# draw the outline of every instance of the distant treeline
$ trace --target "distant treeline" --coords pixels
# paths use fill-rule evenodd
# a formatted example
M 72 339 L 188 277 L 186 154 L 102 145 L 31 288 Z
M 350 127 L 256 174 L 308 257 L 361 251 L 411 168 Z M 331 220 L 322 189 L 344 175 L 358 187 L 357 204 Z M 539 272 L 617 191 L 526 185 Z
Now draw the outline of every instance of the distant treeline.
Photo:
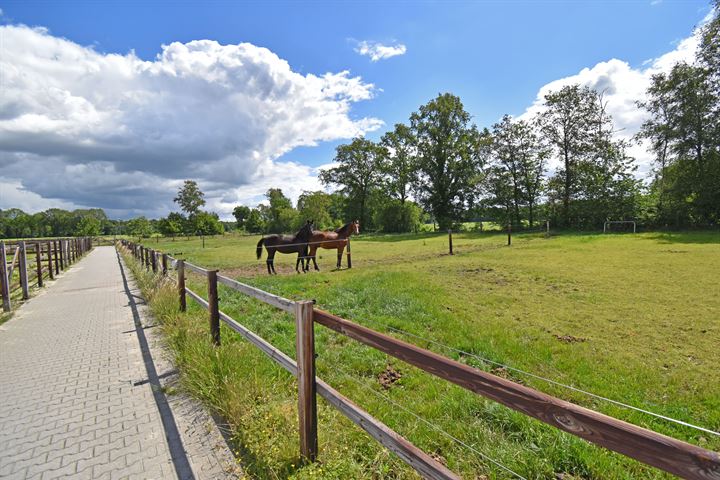
M 7 238 L 54 237 L 79 236 L 90 236 L 104 234 L 110 234 L 114 232 L 119 222 L 108 219 L 103 209 L 79 209 L 71 211 L 54 208 L 34 214 L 28 214 L 17 208 L 12 208 L 5 210 L 0 210 L 0 237 Z
M 79 209 L 71 211 L 55 208 L 33 214 L 26 213 L 19 209 L 0 210 L 0 238 L 26 238 L 84 236 L 117 235 L 150 236 L 154 234 L 169 235 L 210 235 L 222 233 L 225 229 L 225 224 L 219 220 L 217 214 L 206 212 L 200 212 L 189 219 L 182 214 L 172 213 L 167 217 L 159 220 L 140 217 L 128 220 L 110 220 L 102 209 Z M 234 222 L 227 222 L 228 229 L 234 229 Z

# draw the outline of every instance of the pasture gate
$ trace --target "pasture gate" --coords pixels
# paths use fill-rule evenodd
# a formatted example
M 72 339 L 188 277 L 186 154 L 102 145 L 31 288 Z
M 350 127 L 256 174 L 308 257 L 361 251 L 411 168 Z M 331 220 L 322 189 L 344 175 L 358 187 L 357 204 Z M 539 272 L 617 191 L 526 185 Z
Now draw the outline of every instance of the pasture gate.
M 177 284 L 180 310 L 185 310 L 187 295 L 209 312 L 210 335 L 214 344 L 220 345 L 220 321 L 241 335 L 283 368 L 297 378 L 300 449 L 301 456 L 312 462 L 318 454 L 316 398 L 318 394 L 381 444 L 396 454 L 425 478 L 440 479 L 456 479 L 460 477 L 327 384 L 315 376 L 314 326 L 318 324 L 414 366 L 426 372 L 585 440 L 683 478 L 701 480 L 720 479 L 720 454 L 623 421 L 560 399 L 523 385 L 475 368 L 315 308 L 313 301 L 292 301 L 218 274 L 217 270 L 206 269 L 123 239 L 122 243 L 146 268 L 167 275 L 169 265 L 177 270 Z M 296 326 L 296 361 L 220 310 L 217 292 L 218 283 L 294 315 Z M 208 300 L 185 286 L 185 277 L 187 269 L 207 278 Z
M 20 290 L 22 299 L 27 300 L 30 296 L 30 286 L 34 284 L 42 288 L 44 278 L 51 279 L 90 250 L 93 245 L 92 239 L 88 237 L 77 237 L 73 238 L 32 239 L 13 241 L 0 241 L 0 289 L 2 300 L 3 311 L 8 312 L 12 309 L 12 297 L 14 293 Z

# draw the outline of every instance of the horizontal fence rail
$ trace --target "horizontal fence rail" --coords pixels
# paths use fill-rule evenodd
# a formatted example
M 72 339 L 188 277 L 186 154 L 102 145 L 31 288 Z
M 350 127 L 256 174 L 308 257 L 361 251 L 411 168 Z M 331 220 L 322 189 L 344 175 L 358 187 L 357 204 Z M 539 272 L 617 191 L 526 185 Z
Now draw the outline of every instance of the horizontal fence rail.
M 290 313 L 294 313 L 295 302 L 279 296 L 271 294 L 259 289 L 242 283 L 224 276 L 218 275 L 217 279 L 219 283 L 252 297 Z
M 2 298 L 2 307 L 4 312 L 12 311 L 13 293 L 21 290 L 20 299 L 25 300 L 30 299 L 30 288 L 34 285 L 38 287 L 43 287 L 45 278 L 52 279 L 68 266 L 76 261 L 92 249 L 93 243 L 91 237 L 75 237 L 77 238 L 41 239 L 28 239 L 12 241 L 0 241 L 0 294 Z M 8 262 L 8 254 L 12 255 L 12 259 Z
M 460 478 L 446 467 L 415 446 L 389 427 L 358 406 L 322 380 L 316 377 L 317 393 L 340 412 L 384 446 L 395 453 L 407 463 L 426 478 L 450 480 L 456 480 Z M 220 319 L 230 328 L 238 333 L 268 356 L 272 360 L 295 377 L 299 375 L 296 361 L 250 330 L 223 312 L 220 312 Z M 209 304 L 196 293 L 189 289 L 185 289 L 187 293 L 205 309 L 209 309 Z
M 346 336 L 419 368 L 429 373 L 586 440 L 682 477 L 703 479 L 720 478 L 720 455 L 716 453 L 619 420 L 554 397 L 495 375 L 488 373 L 354 323 L 315 308 L 314 317 L 316 322 Z
M 504 378 L 485 372 L 313 307 L 311 302 L 292 301 L 217 274 L 215 270 L 208 270 L 168 256 L 178 271 L 178 290 L 180 294 L 180 309 L 184 310 L 184 294 L 188 295 L 210 312 L 210 327 L 213 332 L 213 311 L 222 322 L 245 338 L 291 374 L 298 377 L 301 436 L 301 454 L 311 460 L 315 456 L 317 426 L 303 424 L 316 422 L 314 411 L 314 398 L 304 398 L 310 391 L 316 393 L 426 478 L 457 479 L 457 475 L 366 412 L 314 375 L 314 336 L 311 326 L 316 323 L 423 370 L 433 375 L 588 441 L 678 476 L 690 479 L 720 479 L 720 454 L 617 419 L 560 399 Z M 297 325 L 298 356 L 304 359 L 299 363 L 218 309 L 217 282 L 289 313 L 295 313 Z M 207 276 L 209 297 L 207 301 L 184 285 L 184 268 Z M 124 240 L 122 244 L 149 268 L 148 249 Z M 313 385 L 302 380 L 303 373 L 312 373 Z M 155 259 L 159 253 L 151 250 L 149 254 Z M 310 317 L 309 325 L 300 319 Z M 220 341 L 218 328 L 216 345 Z

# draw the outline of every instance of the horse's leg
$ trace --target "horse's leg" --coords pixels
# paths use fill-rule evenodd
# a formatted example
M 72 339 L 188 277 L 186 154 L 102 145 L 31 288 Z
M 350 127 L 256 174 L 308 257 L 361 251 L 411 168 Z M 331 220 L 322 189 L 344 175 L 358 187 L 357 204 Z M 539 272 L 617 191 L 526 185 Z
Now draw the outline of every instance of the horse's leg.
M 320 270 L 316 261 L 316 257 L 317 247 L 313 247 L 310 252 L 310 257 L 308 260 L 308 269 L 309 267 L 310 260 L 311 258 L 314 265 L 314 269 L 318 271 Z
M 266 263 L 267 263 L 268 274 L 276 274 L 274 267 L 274 262 L 275 250 L 271 250 L 273 251 L 268 251 L 268 255 Z
M 345 245 L 343 244 L 339 247 L 338 248 L 338 268 L 341 268 L 342 266 L 342 258 L 344 251 Z

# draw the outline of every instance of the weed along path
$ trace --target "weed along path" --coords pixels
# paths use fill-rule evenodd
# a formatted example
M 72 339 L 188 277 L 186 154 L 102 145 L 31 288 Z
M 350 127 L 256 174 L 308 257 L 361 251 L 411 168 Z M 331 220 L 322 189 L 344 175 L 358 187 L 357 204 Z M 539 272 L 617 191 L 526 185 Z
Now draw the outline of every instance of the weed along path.
M 177 374 L 161 352 L 158 339 L 135 285 L 112 247 L 97 247 L 56 281 L 48 290 L 21 307 L 12 319 L 0 327 L 0 477 L 13 479 L 70 477 L 79 478 L 235 478 L 240 475 L 230 451 L 209 416 L 190 400 L 167 386 Z

